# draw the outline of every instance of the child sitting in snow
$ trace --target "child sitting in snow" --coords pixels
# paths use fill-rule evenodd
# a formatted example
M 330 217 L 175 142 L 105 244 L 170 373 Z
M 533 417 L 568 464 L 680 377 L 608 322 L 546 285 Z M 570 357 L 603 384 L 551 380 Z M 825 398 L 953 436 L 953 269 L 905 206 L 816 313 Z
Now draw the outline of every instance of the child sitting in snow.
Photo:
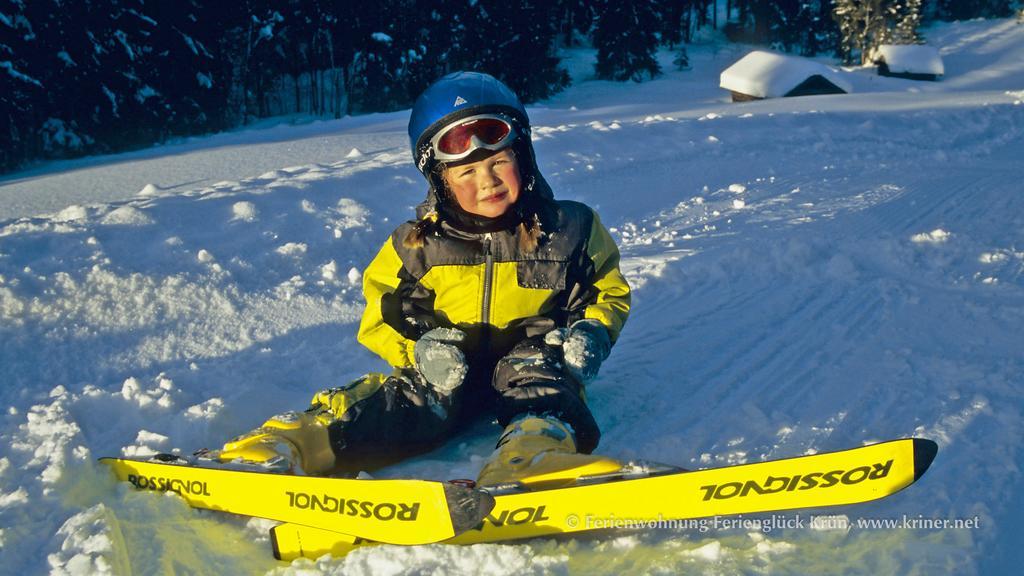
M 495 414 L 505 429 L 496 451 L 479 474 L 478 485 L 493 486 L 523 482 L 541 472 L 570 469 L 598 473 L 618 470 L 619 462 L 588 455 L 598 444 L 599 430 L 585 402 L 584 386 L 595 377 L 629 315 L 630 289 L 619 270 L 619 252 L 592 209 L 577 202 L 556 201 L 536 165 L 526 110 L 512 91 L 488 74 L 462 72 L 448 75 L 427 89 L 415 103 L 408 126 L 414 161 L 430 185 L 426 200 L 417 208 L 417 220 L 404 223 L 393 232 L 364 273 L 365 310 L 359 329 L 358 340 L 394 367 L 392 375 L 369 374 L 345 386 L 319 391 L 307 412 L 281 415 L 208 455 L 223 461 L 241 459 L 284 471 L 300 467 L 306 474 L 323 475 L 371 469 L 435 447 L 480 412 Z

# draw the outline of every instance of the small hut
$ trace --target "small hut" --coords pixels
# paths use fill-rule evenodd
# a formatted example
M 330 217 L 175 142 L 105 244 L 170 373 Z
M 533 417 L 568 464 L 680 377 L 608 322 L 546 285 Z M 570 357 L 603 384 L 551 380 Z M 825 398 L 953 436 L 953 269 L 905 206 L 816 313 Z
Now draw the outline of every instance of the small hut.
M 844 94 L 852 91 L 851 86 L 839 76 L 837 71 L 823 64 L 804 58 L 784 55 L 763 51 L 753 51 L 722 72 L 720 78 L 720 86 L 731 92 L 733 102 L 782 97 L 830 94 Z
M 914 80 L 922 80 L 937 81 L 944 75 L 944 65 L 938 50 L 934 47 L 925 45 L 882 45 L 875 49 L 872 55 L 872 60 L 878 67 L 878 75 L 896 77 Z

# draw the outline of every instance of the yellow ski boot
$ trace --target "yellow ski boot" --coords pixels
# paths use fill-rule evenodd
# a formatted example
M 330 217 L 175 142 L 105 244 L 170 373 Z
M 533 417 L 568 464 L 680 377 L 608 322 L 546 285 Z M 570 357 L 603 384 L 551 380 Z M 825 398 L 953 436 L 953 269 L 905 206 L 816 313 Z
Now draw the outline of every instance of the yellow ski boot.
M 574 435 L 570 427 L 556 418 L 549 416 L 544 417 L 529 415 L 513 421 L 506 428 L 498 443 L 497 448 L 479 474 L 476 485 L 500 490 L 547 489 L 578 484 L 581 478 L 598 478 L 618 475 L 623 469 L 623 463 L 608 457 L 578 453 Z
M 269 419 L 261 427 L 227 442 L 221 450 L 203 450 L 194 454 L 199 458 L 267 471 L 283 473 L 303 473 L 307 475 L 322 476 L 334 472 L 337 466 L 336 458 L 330 443 L 328 427 L 332 422 L 349 417 L 348 412 L 378 391 L 383 385 L 387 377 L 381 374 L 372 373 L 363 376 L 343 386 L 321 390 L 314 396 L 309 409 L 302 413 L 288 412 Z
M 335 456 L 330 445 L 327 427 L 312 414 L 306 413 L 289 412 L 269 419 L 261 427 L 227 442 L 222 449 L 197 453 L 200 458 L 212 459 L 224 463 L 235 463 L 252 466 L 266 471 L 282 473 L 304 473 L 308 475 L 325 475 L 335 467 Z

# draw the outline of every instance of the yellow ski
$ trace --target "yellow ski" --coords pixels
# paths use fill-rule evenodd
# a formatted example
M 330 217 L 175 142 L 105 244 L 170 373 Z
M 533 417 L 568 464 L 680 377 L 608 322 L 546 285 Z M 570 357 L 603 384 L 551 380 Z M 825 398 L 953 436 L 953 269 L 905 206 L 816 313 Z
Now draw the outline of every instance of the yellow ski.
M 371 540 L 395 544 L 424 544 L 449 539 L 466 530 L 475 527 L 494 505 L 493 497 L 481 491 L 441 482 L 420 480 L 370 480 L 312 477 L 203 467 L 179 461 L 162 462 L 112 458 L 100 458 L 110 467 L 119 480 L 129 482 L 138 489 L 177 493 L 192 507 L 201 508 L 257 517 L 353 534 Z
M 910 485 L 926 471 L 937 451 L 936 443 L 923 439 L 902 439 L 836 452 L 690 472 L 675 472 L 657 476 L 557 489 L 497 495 L 495 507 L 478 526 L 445 542 L 451 544 L 472 544 L 619 527 L 637 527 L 645 523 L 854 504 L 886 497 Z M 271 529 L 275 557 L 285 560 L 301 557 L 316 558 L 326 553 L 340 556 L 357 547 L 375 543 L 364 539 L 321 529 L 284 524 Z

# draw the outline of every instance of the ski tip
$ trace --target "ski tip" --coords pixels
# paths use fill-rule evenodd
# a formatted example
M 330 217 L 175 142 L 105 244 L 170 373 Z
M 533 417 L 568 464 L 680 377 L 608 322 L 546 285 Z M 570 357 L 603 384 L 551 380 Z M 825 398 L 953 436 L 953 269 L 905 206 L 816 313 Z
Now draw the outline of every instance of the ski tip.
M 914 438 L 914 481 L 918 480 L 928 469 L 937 454 L 938 447 L 937 443 L 931 440 L 920 438 Z
M 462 533 L 477 526 L 494 507 L 496 503 L 494 497 L 483 491 L 446 483 L 444 489 L 455 535 Z

